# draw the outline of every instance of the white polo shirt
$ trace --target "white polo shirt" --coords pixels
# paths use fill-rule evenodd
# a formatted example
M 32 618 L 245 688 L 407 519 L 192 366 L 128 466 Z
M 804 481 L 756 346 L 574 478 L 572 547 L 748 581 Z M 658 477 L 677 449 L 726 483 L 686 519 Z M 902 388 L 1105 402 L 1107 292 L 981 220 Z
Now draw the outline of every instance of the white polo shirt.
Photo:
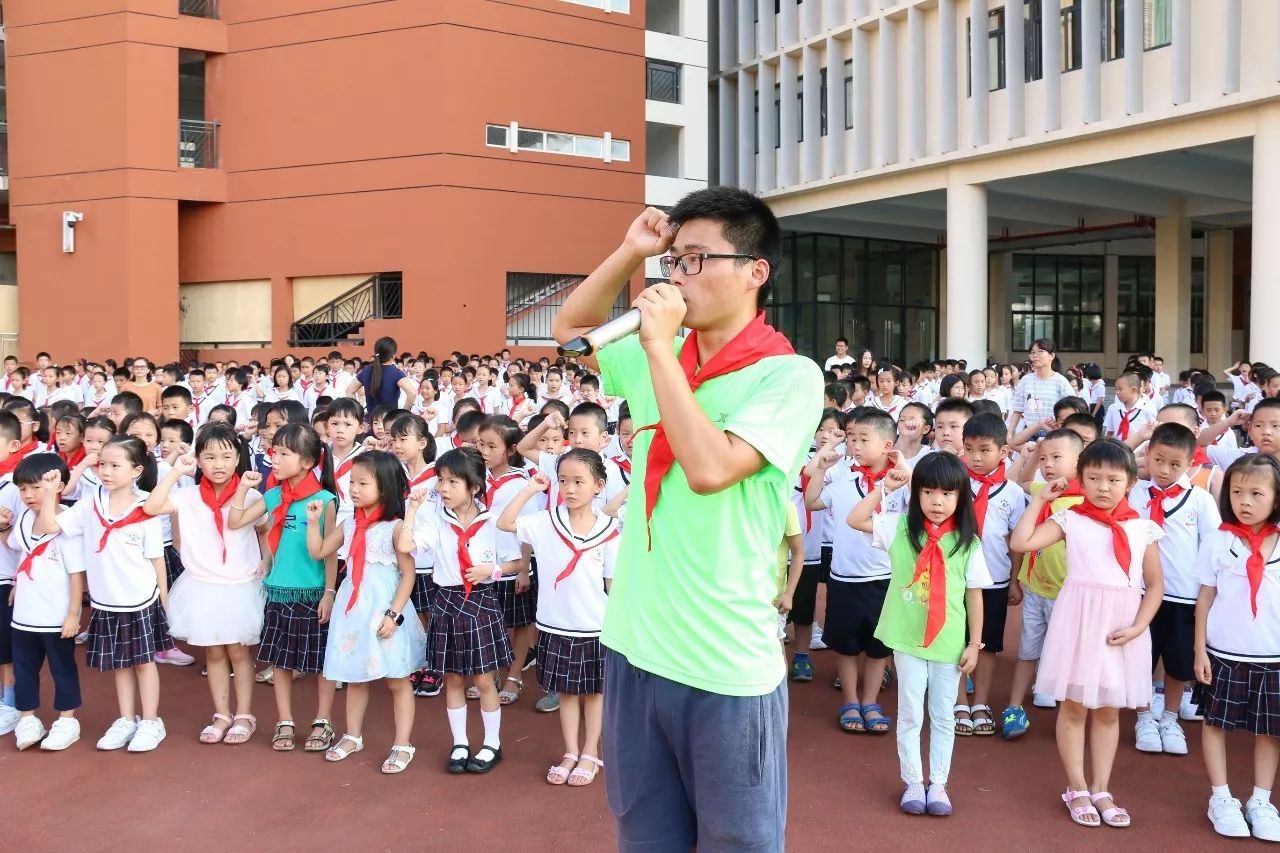
M 101 610 L 115 612 L 134 612 L 145 609 L 159 598 L 157 573 L 152 560 L 163 557 L 163 532 L 160 517 L 154 517 L 115 530 L 108 536 L 103 551 L 97 552 L 98 544 L 105 529 L 98 515 L 110 523 L 117 521 L 145 503 L 148 493 L 135 490 L 133 500 L 122 514 L 110 514 L 108 489 L 100 486 L 56 518 L 63 533 L 71 537 L 83 537 L 84 562 L 92 607 Z
M 848 514 L 869 492 L 862 475 L 852 470 L 857 465 L 845 459 L 827 470 L 820 499 L 832 512 L 834 534 L 831 579 L 843 582 L 864 582 L 890 579 L 891 567 L 888 552 L 871 547 L 871 535 L 853 529 L 847 523 Z M 906 512 L 910 488 L 905 486 L 886 495 L 881 501 L 880 512 Z
M 539 564 L 540 580 L 538 590 L 537 626 L 540 631 L 572 637 L 596 637 L 602 629 L 607 598 L 603 581 L 613 577 L 620 540 L 620 523 L 616 520 L 599 512 L 591 529 L 584 535 L 575 534 L 569 525 L 567 508 L 557 507 L 550 511 L 521 516 L 517 520 L 516 535 L 519 543 L 531 545 Z M 556 579 L 570 563 L 573 553 L 566 539 L 581 553 L 573 572 L 557 583 Z
M 1164 537 L 1158 542 L 1163 578 L 1163 601 L 1195 605 L 1201 585 L 1196 577 L 1195 559 L 1201 544 L 1218 529 L 1221 519 L 1216 502 L 1208 491 L 1191 485 L 1190 478 L 1184 474 L 1176 483 L 1187 490 L 1173 498 L 1167 498 L 1162 502 L 1165 514 Z M 1152 480 L 1138 480 L 1129 497 L 1130 505 L 1144 518 L 1151 518 L 1151 488 L 1156 487 Z
M 603 457 L 606 476 L 605 489 L 593 499 L 593 508 L 600 513 L 606 504 L 629 484 L 629 478 L 624 478 L 622 470 L 616 461 L 607 457 Z M 537 470 L 550 480 L 550 488 L 548 492 L 548 501 L 550 505 L 559 505 L 559 488 L 557 466 L 561 454 L 540 453 L 537 464 Z
M 1009 536 L 1027 507 L 1027 495 L 1016 482 L 1007 481 L 990 489 L 985 517 L 983 521 L 981 544 L 984 559 L 992 581 L 990 588 L 1005 588 L 1010 584 L 1011 564 L 1009 550 Z M 970 478 L 972 493 L 976 496 L 982 485 Z
M 432 552 L 434 556 L 434 574 L 437 585 L 444 587 L 456 587 L 464 585 L 458 558 L 458 536 L 454 526 L 463 527 L 452 510 L 441 506 L 440 512 L 427 512 L 425 504 L 418 513 L 421 523 L 415 523 L 413 532 L 415 548 Z M 489 565 L 506 563 L 520 558 L 519 548 L 501 550 L 493 517 L 488 512 L 481 512 L 472 523 L 483 522 L 483 526 L 468 543 L 467 550 L 473 565 Z
M 63 559 L 64 549 L 81 547 L 79 541 L 60 534 L 35 535 L 33 529 L 37 514 L 24 507 L 7 538 L 8 547 L 24 557 L 44 542 L 50 542 L 45 551 L 33 560 L 30 574 L 18 575 L 15 580 L 12 626 L 14 630 L 42 633 L 60 633 L 71 606 L 69 574 L 83 572 L 83 567 L 71 565 Z
M 1128 409 L 1117 399 L 1108 409 L 1104 419 L 1103 429 L 1105 434 L 1119 437 L 1121 421 L 1127 418 L 1129 422 L 1129 436 L 1133 435 L 1148 422 L 1155 420 L 1155 413 L 1150 406 L 1141 401 L 1137 402 L 1132 408 Z
M 18 487 L 12 481 L 12 473 L 0 476 L 0 507 L 9 509 L 15 521 L 26 508 L 21 499 Z M 12 583 L 21 555 L 11 546 L 0 549 L 0 585 Z
M 1216 530 L 1204 539 L 1196 559 L 1196 580 L 1202 585 L 1216 588 L 1216 596 L 1208 614 L 1206 637 L 1207 650 L 1215 656 L 1230 660 L 1258 663 L 1280 663 L 1280 547 L 1275 547 L 1267 560 L 1257 598 L 1257 615 L 1252 614 L 1250 588 L 1246 565 L 1249 555 L 1248 546 L 1236 536 L 1224 531 Z

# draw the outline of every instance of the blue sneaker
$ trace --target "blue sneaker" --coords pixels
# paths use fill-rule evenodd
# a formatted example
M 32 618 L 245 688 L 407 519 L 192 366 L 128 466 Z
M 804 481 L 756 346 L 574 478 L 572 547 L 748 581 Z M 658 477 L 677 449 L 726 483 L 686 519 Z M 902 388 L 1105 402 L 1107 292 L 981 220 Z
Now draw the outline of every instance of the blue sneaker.
M 1001 716 L 1001 731 L 1003 739 L 1010 740 L 1023 736 L 1028 730 L 1031 724 L 1023 706 L 1011 706 L 1005 708 Z
M 807 655 L 801 655 L 797 654 L 793 660 L 790 674 L 793 681 L 800 682 L 808 682 L 813 680 L 813 669 L 810 660 Z

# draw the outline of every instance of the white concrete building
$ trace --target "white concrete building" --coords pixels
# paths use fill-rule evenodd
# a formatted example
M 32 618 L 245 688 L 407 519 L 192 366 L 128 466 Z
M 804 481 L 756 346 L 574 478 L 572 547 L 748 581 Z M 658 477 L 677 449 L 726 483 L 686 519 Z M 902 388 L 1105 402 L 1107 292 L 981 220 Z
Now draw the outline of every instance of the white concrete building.
M 1134 351 L 1156 350 L 1172 372 L 1192 365 L 1219 369 L 1242 356 L 1280 366 L 1280 338 L 1267 324 L 1280 314 L 1280 1 L 1253 0 L 712 0 L 712 170 L 716 181 L 757 191 L 772 205 L 788 232 L 788 262 L 770 314 L 803 352 L 825 353 L 838 335 L 904 362 L 947 355 L 975 362 L 1019 360 L 1032 338 L 1052 336 L 1066 361 L 1094 360 L 1111 373 Z

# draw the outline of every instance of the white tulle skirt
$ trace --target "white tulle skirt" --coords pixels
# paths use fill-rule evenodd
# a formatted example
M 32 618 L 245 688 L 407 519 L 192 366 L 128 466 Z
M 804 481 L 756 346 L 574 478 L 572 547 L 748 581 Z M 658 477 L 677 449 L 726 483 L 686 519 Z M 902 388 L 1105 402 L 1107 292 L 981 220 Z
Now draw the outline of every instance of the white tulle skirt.
M 207 646 L 240 644 L 252 646 L 258 644 L 262 636 L 265 595 L 259 580 L 233 584 L 211 583 L 193 579 L 187 571 L 178 577 L 169 593 L 167 613 L 171 636 L 197 646 Z

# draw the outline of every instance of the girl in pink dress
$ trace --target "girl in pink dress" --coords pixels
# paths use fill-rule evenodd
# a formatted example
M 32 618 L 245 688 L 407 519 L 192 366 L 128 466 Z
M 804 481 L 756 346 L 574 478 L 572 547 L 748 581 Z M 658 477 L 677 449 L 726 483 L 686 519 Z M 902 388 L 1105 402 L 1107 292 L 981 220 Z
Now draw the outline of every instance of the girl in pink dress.
M 1074 823 L 1095 828 L 1100 821 L 1117 828 L 1130 826 L 1129 814 L 1116 806 L 1108 789 L 1119 734 L 1118 708 L 1145 708 L 1151 700 L 1151 648 L 1148 627 L 1161 602 L 1163 587 L 1157 543 L 1163 534 L 1159 526 L 1138 516 L 1126 499 L 1136 480 L 1136 464 L 1132 451 L 1118 440 L 1101 440 L 1089 445 L 1079 456 L 1078 473 L 1086 500 L 1035 525 L 1042 503 L 1054 501 L 1066 488 L 1066 480 L 1054 480 L 1038 493 L 1010 537 L 1010 549 L 1025 553 L 1041 550 L 1066 539 L 1067 576 L 1051 616 L 1034 691 L 1052 696 L 1060 702 L 1056 732 L 1059 753 L 1068 777 L 1068 790 L 1062 795 Z M 1085 722 L 1092 715 L 1093 786 L 1087 786 L 1084 767 Z

